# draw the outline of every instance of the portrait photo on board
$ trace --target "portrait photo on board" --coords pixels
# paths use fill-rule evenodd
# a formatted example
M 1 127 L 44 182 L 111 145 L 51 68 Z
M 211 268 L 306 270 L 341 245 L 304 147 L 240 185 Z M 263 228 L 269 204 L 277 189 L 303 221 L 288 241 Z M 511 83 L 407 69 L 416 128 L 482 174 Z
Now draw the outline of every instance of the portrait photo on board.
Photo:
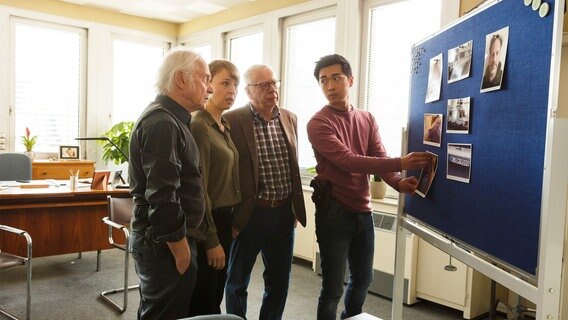
M 443 114 L 436 114 L 424 113 L 424 120 L 423 129 L 424 127 L 423 143 L 429 145 L 440 147 L 441 145 L 442 130 L 443 118 Z
M 449 50 L 448 51 L 448 83 L 452 83 L 470 76 L 471 61 L 472 57 L 473 41 L 471 40 L 467 42 Z
M 447 179 L 452 180 L 468 183 L 470 182 L 471 169 L 472 153 L 472 144 L 464 144 L 448 143 L 447 150 Z
M 434 153 L 427 151 L 433 158 L 430 166 L 423 168 L 420 175 L 417 188 L 415 192 L 422 197 L 425 198 L 431 186 L 433 180 L 435 176 L 437 169 L 438 159 L 438 155 Z
M 440 99 L 440 94 L 442 77 L 443 55 L 441 52 L 440 54 L 430 59 L 428 81 L 428 85 L 426 94 L 425 103 L 436 101 Z
M 470 97 L 464 97 L 466 98 L 452 99 L 448 99 L 447 108 L 447 114 L 446 133 L 469 134 L 470 118 Z
M 486 36 L 485 53 L 485 60 L 480 92 L 485 92 L 497 90 L 501 89 L 505 65 L 509 32 L 509 28 L 508 26 Z

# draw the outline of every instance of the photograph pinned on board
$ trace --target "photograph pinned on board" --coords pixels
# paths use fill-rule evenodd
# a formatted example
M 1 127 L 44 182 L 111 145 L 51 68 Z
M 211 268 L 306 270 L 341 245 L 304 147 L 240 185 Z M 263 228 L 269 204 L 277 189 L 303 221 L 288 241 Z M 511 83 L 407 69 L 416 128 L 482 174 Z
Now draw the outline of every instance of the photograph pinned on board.
M 427 103 L 439 100 L 440 96 L 442 77 L 443 54 L 442 53 L 430 59 L 429 69 L 428 84 L 425 101 Z
M 59 149 L 59 159 L 64 160 L 79 160 L 80 158 L 80 147 L 78 146 L 60 146 Z
M 432 156 L 432 160 L 431 165 L 426 167 L 422 169 L 418 182 L 417 188 L 415 192 L 422 197 L 425 198 L 428 192 L 429 191 L 437 170 L 438 160 L 438 155 L 432 152 L 426 151 Z
M 461 80 L 470 76 L 471 61 L 472 57 L 473 41 L 471 40 L 467 42 L 449 50 L 448 51 L 448 83 L 452 83 Z
M 470 125 L 470 97 L 464 97 L 466 98 L 449 99 L 447 105 L 447 118 L 446 131 L 447 133 L 468 134 Z
M 472 144 L 466 144 L 448 143 L 447 152 L 447 179 L 466 183 L 470 182 L 471 171 L 472 151 Z
M 505 69 L 505 62 L 507 53 L 507 49 L 509 32 L 509 28 L 508 26 L 487 35 L 486 34 L 485 56 L 485 60 L 483 72 L 483 77 L 481 83 L 481 88 L 480 92 L 487 92 L 501 89 L 503 76 Z
M 424 113 L 423 128 L 424 128 L 423 135 L 423 143 L 429 145 L 440 147 L 441 145 L 442 130 L 443 118 L 443 114 L 438 114 Z

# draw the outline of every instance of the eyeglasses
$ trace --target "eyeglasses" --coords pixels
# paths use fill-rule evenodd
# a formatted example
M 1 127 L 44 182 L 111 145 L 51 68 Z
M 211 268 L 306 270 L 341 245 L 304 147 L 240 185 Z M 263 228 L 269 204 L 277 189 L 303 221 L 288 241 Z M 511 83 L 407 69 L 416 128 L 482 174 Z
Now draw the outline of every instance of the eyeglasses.
M 267 91 L 272 87 L 276 88 L 277 90 L 280 86 L 280 80 L 275 80 L 277 81 L 268 81 L 255 84 L 248 84 L 247 86 L 259 87 L 260 88 L 265 91 Z
M 329 78 L 325 77 L 323 77 L 319 79 L 319 83 L 320 87 L 324 87 L 329 84 L 328 83 L 332 82 L 332 83 L 336 84 L 343 81 L 347 77 L 344 75 L 333 75 Z

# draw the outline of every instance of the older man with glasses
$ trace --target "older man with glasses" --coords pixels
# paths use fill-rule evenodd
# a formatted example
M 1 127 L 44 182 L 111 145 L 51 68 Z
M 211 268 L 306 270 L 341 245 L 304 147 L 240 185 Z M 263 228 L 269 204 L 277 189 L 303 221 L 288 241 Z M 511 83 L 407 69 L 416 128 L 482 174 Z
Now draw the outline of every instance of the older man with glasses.
M 304 227 L 306 223 L 304 202 L 297 158 L 297 118 L 292 112 L 278 107 L 279 83 L 275 78 L 272 70 L 267 65 L 254 65 L 245 72 L 244 79 L 246 86 L 245 90 L 250 100 L 245 106 L 227 113 L 226 117 L 231 127 L 231 137 L 239 153 L 240 188 L 243 202 L 235 207 L 233 222 L 233 243 L 230 254 L 225 295 L 227 313 L 234 314 L 246 318 L 247 304 L 247 289 L 250 279 L 250 274 L 260 251 L 265 267 L 264 275 L 265 289 L 259 319 L 281 319 L 286 301 L 290 277 L 294 238 L 294 229 L 298 220 Z

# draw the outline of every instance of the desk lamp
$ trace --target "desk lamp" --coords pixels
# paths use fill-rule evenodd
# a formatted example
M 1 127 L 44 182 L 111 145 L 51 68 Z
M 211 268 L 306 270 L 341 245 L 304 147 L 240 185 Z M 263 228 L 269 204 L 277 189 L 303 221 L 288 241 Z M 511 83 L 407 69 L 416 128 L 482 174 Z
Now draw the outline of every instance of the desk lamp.
M 129 161 L 129 158 L 124 151 L 120 148 L 109 138 L 105 136 L 102 136 L 98 137 L 79 137 L 75 138 L 75 140 L 84 141 L 106 141 L 110 143 L 113 146 L 124 156 L 127 161 Z M 127 188 L 129 187 L 125 182 L 121 174 L 123 172 L 121 171 L 117 171 L 116 173 L 120 179 L 120 181 L 124 184 L 118 184 L 114 187 L 119 188 Z M 114 181 L 118 180 L 115 176 Z

